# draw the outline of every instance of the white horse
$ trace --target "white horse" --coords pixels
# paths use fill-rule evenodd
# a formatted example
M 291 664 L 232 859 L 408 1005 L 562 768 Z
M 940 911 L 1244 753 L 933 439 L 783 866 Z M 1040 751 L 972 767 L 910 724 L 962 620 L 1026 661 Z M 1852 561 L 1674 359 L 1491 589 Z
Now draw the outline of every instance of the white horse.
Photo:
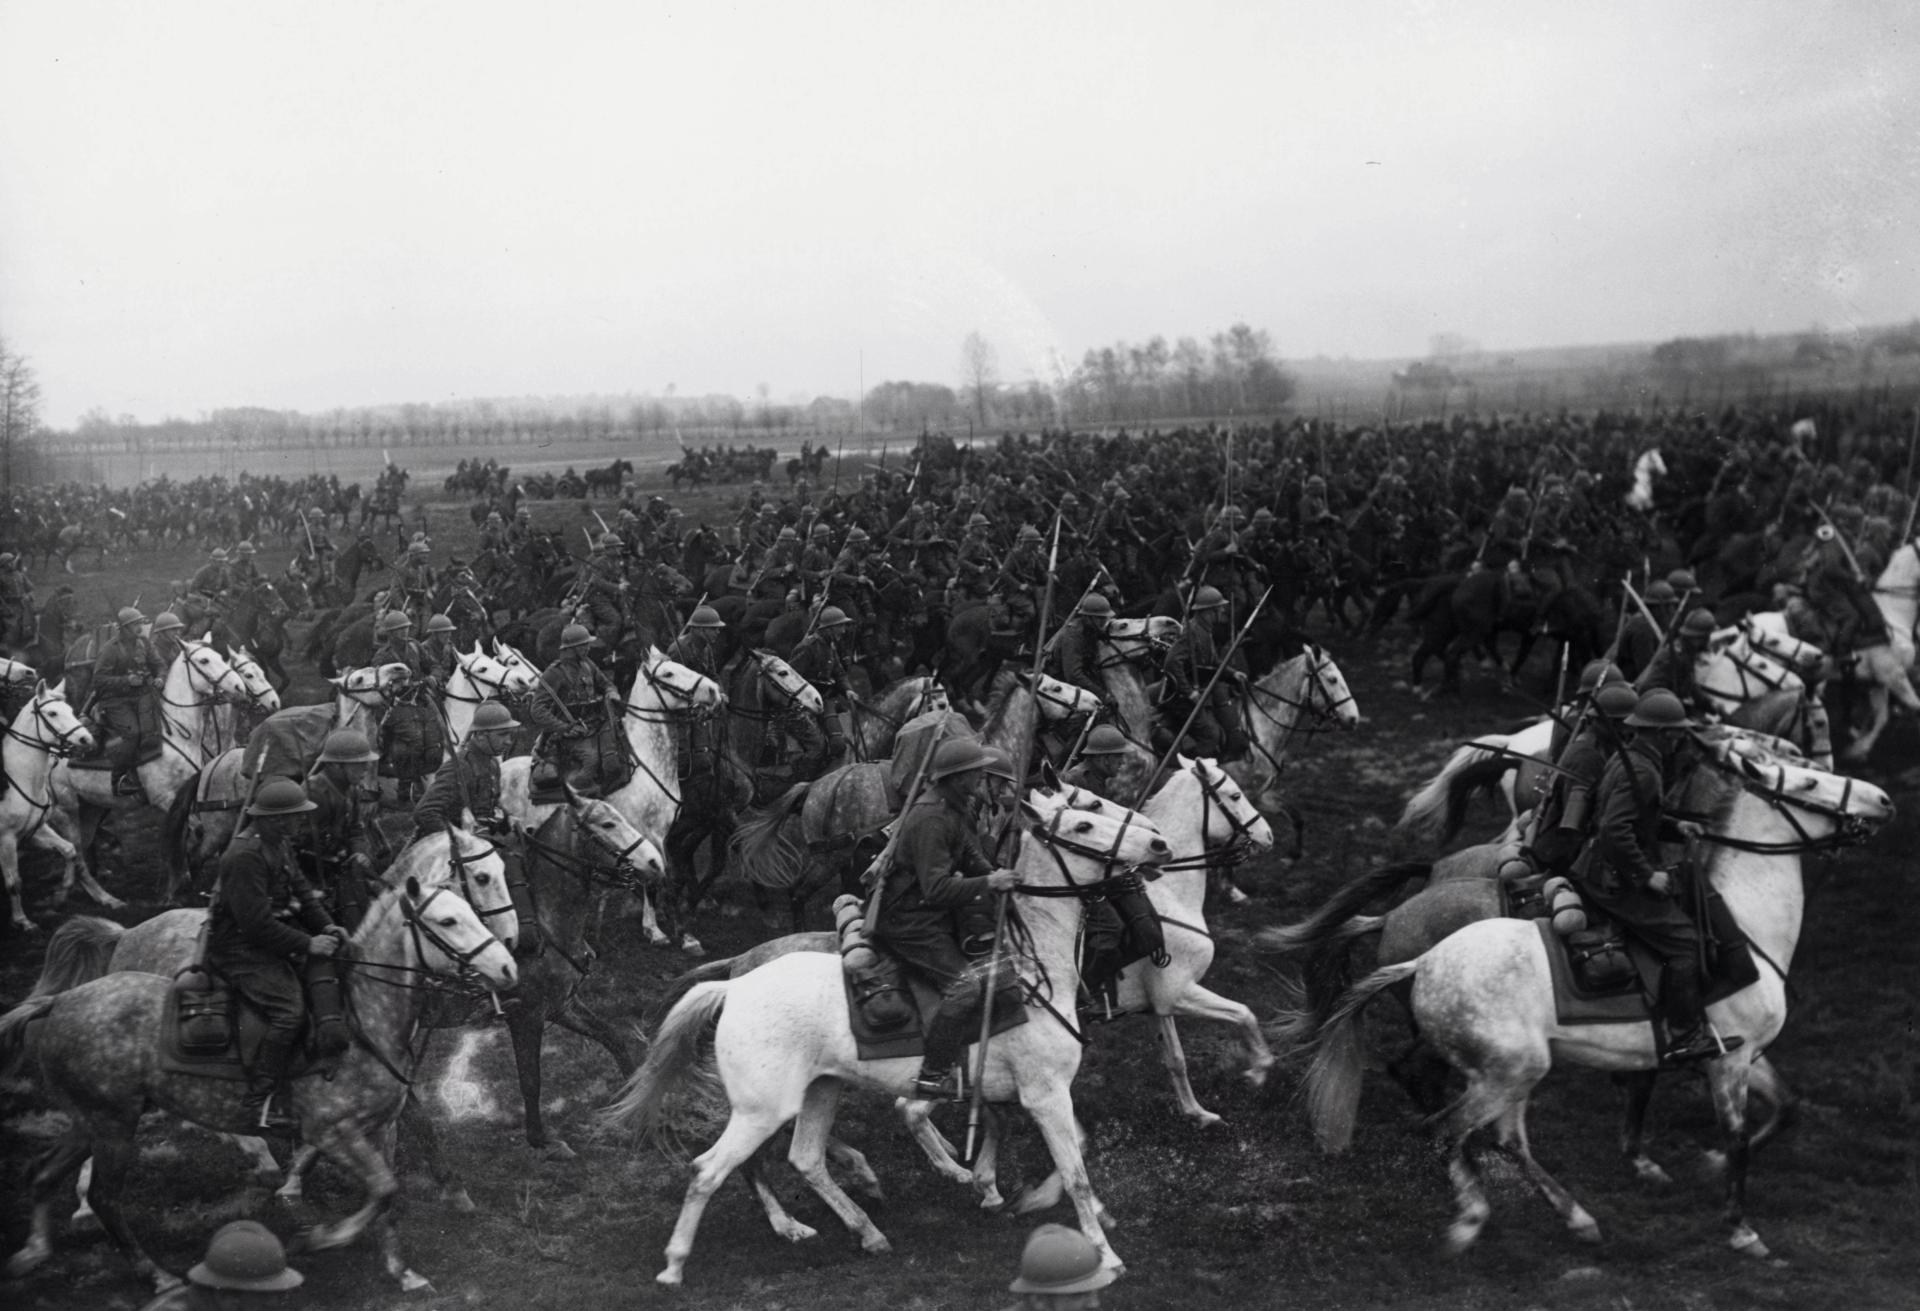
M 1546 950 L 1534 921 L 1490 918 L 1463 927 L 1414 960 L 1377 970 L 1343 996 L 1315 1038 L 1316 1054 L 1306 1087 L 1312 1121 L 1323 1146 L 1339 1151 L 1351 1140 L 1363 1071 L 1358 1019 L 1365 1005 L 1386 988 L 1411 979 L 1415 1027 L 1467 1080 L 1467 1089 L 1446 1114 L 1458 1211 L 1448 1235 L 1452 1251 L 1463 1251 L 1476 1240 L 1491 1211 L 1467 1140 L 1485 1126 L 1580 1239 L 1599 1240 L 1596 1220 L 1529 1154 L 1525 1122 L 1528 1099 L 1556 1058 L 1619 1073 L 1657 1069 L 1656 1039 L 1650 1022 L 1566 1026 L 1558 1023 Z M 1758 981 L 1706 1008 L 1715 1032 L 1745 1039 L 1740 1047 L 1708 1062 L 1706 1072 L 1728 1151 L 1726 1219 L 1732 1248 L 1757 1257 L 1768 1251 L 1743 1215 L 1750 1142 L 1747 1099 L 1754 1068 L 1785 1024 L 1788 1002 L 1786 979 L 1797 943 L 1804 904 L 1800 855 L 1850 841 L 1893 814 L 1886 792 L 1858 780 L 1788 764 L 1763 765 L 1737 747 L 1721 763 L 1734 780 L 1708 822 L 1710 853 L 1702 871 L 1754 946 Z M 1644 1176 L 1636 1133 L 1630 1126 L 1628 1152 Z
M 482 652 L 477 642 L 471 652 L 456 652 L 455 670 L 447 683 L 442 700 L 447 743 L 446 748 L 449 756 L 466 741 L 477 706 L 490 699 L 505 702 L 532 694 L 539 682 L 538 673 L 516 652 L 508 659 Z
M 714 1022 L 713 1052 L 732 1114 L 718 1141 L 699 1157 L 658 1282 L 679 1285 L 705 1205 L 727 1176 L 785 1123 L 796 1122 L 788 1159 L 871 1254 L 891 1250 L 888 1241 L 826 1171 L 825 1150 L 842 1089 L 852 1083 L 896 1098 L 909 1092 L 920 1061 L 915 1057 L 862 1062 L 849 1027 L 841 963 L 835 953 L 800 952 L 784 955 L 737 979 L 698 984 L 671 1008 L 645 1062 L 607 1113 L 609 1121 L 658 1136 L 663 1127 L 662 1104 L 693 1072 Z M 1114 872 L 1164 859 L 1168 845 L 1149 824 L 1032 803 L 1023 804 L 1025 829 L 1015 867 L 1023 880 L 1016 902 L 1029 944 L 1021 973 L 1039 984 L 1048 1006 L 1029 1006 L 1028 1022 L 991 1040 L 986 1054 L 984 1094 L 991 1101 L 1019 1100 L 1038 1125 L 1077 1209 L 1080 1226 L 1109 1269 L 1122 1267 L 1101 1226 L 1081 1152 L 1069 1089 L 1081 1058 L 1081 1038 L 1067 1026 L 1078 984 L 1075 947 L 1083 911 L 1078 898 L 1101 895 Z
M 1356 701 L 1335 661 L 1323 648 L 1308 643 L 1300 654 L 1281 662 L 1257 681 L 1246 685 L 1239 700 L 1240 712 L 1249 732 L 1250 752 L 1245 760 L 1228 763 L 1225 767 L 1255 800 L 1261 812 L 1272 815 L 1287 809 L 1279 784 L 1295 733 L 1356 727 L 1361 720 Z
M 61 829 L 77 836 L 78 857 L 83 871 L 89 868 L 88 856 L 101 821 L 108 813 L 133 811 L 146 804 L 165 809 L 179 791 L 217 755 L 221 739 L 215 711 L 224 703 L 247 703 L 248 687 L 224 655 L 206 642 L 188 641 L 170 665 L 156 704 L 161 731 L 161 751 L 152 759 L 137 766 L 135 775 L 141 786 L 140 796 L 120 796 L 113 791 L 111 770 L 100 768 L 75 769 L 69 761 L 56 766 L 50 778 Z
M 1909 671 L 1914 663 L 1915 643 L 1911 633 L 1890 620 L 1886 625 L 1886 641 L 1857 647 L 1841 664 L 1865 689 L 1872 716 L 1871 724 L 1849 743 L 1841 758 L 1856 762 L 1866 760 L 1891 718 L 1891 702 L 1896 700 L 1909 711 L 1920 712 L 1920 694 L 1916 694 Z M 1818 647 L 1792 635 L 1785 612 L 1750 613 L 1739 624 L 1744 640 L 1775 658 L 1785 661 L 1807 678 L 1806 670 L 1818 667 L 1824 655 Z
M 243 644 L 228 648 L 227 659 L 245 687 L 246 701 L 242 704 L 225 699 L 213 708 L 215 730 L 212 739 L 214 756 L 240 741 L 251 728 L 251 721 L 241 719 L 241 704 L 245 705 L 250 713 L 271 714 L 283 708 L 279 692 L 272 684 L 264 668 Z
M 1667 474 L 1668 468 L 1658 447 L 1652 447 L 1638 456 L 1632 467 L 1633 486 L 1624 498 L 1624 502 L 1629 508 L 1644 514 L 1654 509 L 1654 479 Z
M 657 648 L 651 648 L 636 673 L 632 688 L 625 702 L 622 725 L 636 767 L 627 783 L 605 797 L 634 828 L 662 848 L 680 808 L 681 796 L 672 722 L 679 715 L 695 712 L 717 712 L 726 705 L 725 695 L 717 683 L 687 666 L 667 659 Z M 524 832 L 536 831 L 558 803 L 534 804 L 530 792 L 531 757 L 519 756 L 501 762 L 501 807 Z M 657 945 L 667 942 L 654 920 L 651 900 L 646 901 L 648 938 Z M 688 951 L 699 951 L 699 943 L 684 934 L 681 945 Z
M 92 736 L 65 699 L 64 683 L 49 688 L 40 682 L 28 703 L 18 712 L 0 749 L 7 786 L 0 798 L 0 865 L 10 902 L 11 922 L 14 929 L 31 933 L 37 927 L 24 911 L 19 862 L 19 845 L 23 840 L 38 848 L 55 852 L 65 862 L 57 902 L 64 901 L 77 875 L 88 894 L 104 907 L 117 908 L 125 903 L 104 892 L 79 860 L 76 847 L 47 823 L 55 804 L 50 777 L 58 759 L 93 748 Z

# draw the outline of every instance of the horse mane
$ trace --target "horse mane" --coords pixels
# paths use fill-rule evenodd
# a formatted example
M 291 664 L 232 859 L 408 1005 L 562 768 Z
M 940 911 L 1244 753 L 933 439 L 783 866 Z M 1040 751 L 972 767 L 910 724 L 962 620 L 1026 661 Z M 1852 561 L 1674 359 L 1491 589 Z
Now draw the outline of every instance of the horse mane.
M 1024 687 L 1018 675 L 1013 669 L 1003 669 L 995 676 L 991 685 L 989 699 L 980 733 L 981 740 L 992 740 L 1005 726 L 1005 718 L 1015 691 Z

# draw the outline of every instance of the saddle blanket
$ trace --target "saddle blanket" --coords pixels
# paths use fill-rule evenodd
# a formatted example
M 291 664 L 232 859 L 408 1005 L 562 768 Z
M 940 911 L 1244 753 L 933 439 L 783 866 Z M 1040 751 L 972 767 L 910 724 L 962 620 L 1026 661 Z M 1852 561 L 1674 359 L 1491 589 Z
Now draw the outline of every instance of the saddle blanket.
M 924 1055 L 924 1035 L 940 1002 L 939 991 L 902 968 L 901 974 L 915 1005 L 917 1022 L 878 1031 L 869 1024 L 855 997 L 851 978 L 842 970 L 849 1019 L 860 1060 L 875 1060 L 918 1057 Z M 1027 1017 L 1021 985 L 1016 981 L 996 991 L 993 998 L 993 1016 L 990 1036 L 996 1036 L 1026 1023 Z M 968 1017 L 969 1032 L 977 1034 L 980 1016 L 977 1007 Z
M 267 1026 L 265 1018 L 235 990 L 224 984 L 233 1021 L 233 1034 L 225 1048 L 217 1053 L 202 1053 L 186 1050 L 181 1044 L 180 1004 L 181 992 L 170 987 L 164 1001 L 156 1062 L 161 1073 L 245 1083 Z M 311 1048 L 314 1032 L 312 1023 L 304 1023 L 300 1031 L 300 1044 L 289 1063 L 288 1078 L 303 1075 L 316 1064 L 316 1054 Z
M 1553 931 L 1550 919 L 1538 918 L 1535 922 L 1549 961 L 1558 1023 L 1565 1026 L 1652 1021 L 1649 999 L 1657 993 L 1662 962 L 1628 934 L 1625 946 L 1636 973 L 1617 988 L 1603 992 L 1591 992 L 1582 985 L 1568 955 L 1567 942 Z M 1711 972 L 1705 989 L 1705 1002 L 1716 1003 L 1758 980 L 1758 969 L 1745 935 L 1739 930 L 1718 894 L 1709 898 L 1710 940 L 1718 946 L 1710 956 Z

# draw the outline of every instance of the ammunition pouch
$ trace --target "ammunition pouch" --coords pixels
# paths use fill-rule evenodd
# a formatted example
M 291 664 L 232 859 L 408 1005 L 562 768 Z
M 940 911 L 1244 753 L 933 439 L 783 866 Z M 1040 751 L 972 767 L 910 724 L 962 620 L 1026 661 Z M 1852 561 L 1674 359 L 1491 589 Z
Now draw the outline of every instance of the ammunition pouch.
M 231 995 L 226 987 L 201 963 L 184 967 L 175 974 L 172 987 L 177 997 L 179 1041 L 182 1051 L 190 1055 L 213 1056 L 225 1052 L 233 1041 L 234 1032 Z
M 1569 961 L 1581 983 L 1591 991 L 1600 992 L 1622 987 L 1635 977 L 1637 972 L 1622 940 L 1610 928 L 1591 928 L 1567 935 L 1566 942 Z

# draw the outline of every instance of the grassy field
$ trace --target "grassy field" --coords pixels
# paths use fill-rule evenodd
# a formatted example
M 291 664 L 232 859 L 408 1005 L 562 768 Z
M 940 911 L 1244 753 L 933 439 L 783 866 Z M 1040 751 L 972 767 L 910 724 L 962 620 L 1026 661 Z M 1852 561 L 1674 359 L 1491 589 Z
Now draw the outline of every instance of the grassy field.
M 1795 1011 L 1772 1056 L 1807 1102 L 1800 1126 L 1755 1161 L 1748 1217 L 1776 1253 L 1769 1263 L 1734 1256 L 1719 1243 L 1718 1188 L 1694 1164 L 1714 1135 L 1711 1110 L 1698 1081 L 1667 1080 L 1654 1104 L 1651 1145 L 1679 1182 L 1655 1192 L 1632 1181 L 1615 1151 L 1616 1096 L 1605 1077 L 1564 1068 L 1544 1084 L 1531 1119 L 1536 1154 L 1599 1218 L 1604 1244 L 1578 1246 L 1515 1171 L 1492 1165 L 1494 1219 L 1477 1250 L 1457 1262 L 1439 1256 L 1436 1239 L 1452 1208 L 1442 1161 L 1404 1100 L 1379 1074 L 1370 1075 L 1355 1149 L 1330 1159 L 1311 1143 L 1286 1070 L 1260 1095 L 1239 1081 L 1240 1054 L 1224 1029 L 1182 1025 L 1199 1097 L 1227 1121 L 1202 1132 L 1178 1117 L 1148 1026 L 1134 1019 L 1096 1031 L 1074 1093 L 1091 1136 L 1092 1178 L 1119 1223 L 1112 1238 L 1131 1271 L 1106 1299 L 1113 1308 L 1213 1307 L 1556 1308 L 1893 1308 L 1920 1305 L 1920 1162 L 1914 1021 L 1920 965 L 1914 918 L 1920 740 L 1907 720 L 1890 730 L 1872 773 L 1907 810 L 1872 845 L 1809 863 L 1807 926 L 1794 966 Z M 964 1191 L 935 1180 L 877 1100 L 849 1098 L 840 1129 L 871 1156 L 892 1200 L 873 1214 L 896 1250 L 870 1259 L 784 1166 L 774 1184 L 796 1216 L 821 1232 L 804 1246 L 773 1241 L 747 1189 L 731 1182 L 708 1211 L 682 1293 L 651 1283 L 686 1182 L 683 1162 L 590 1135 L 587 1117 L 614 1089 L 614 1070 L 597 1048 L 556 1030 L 547 1038 L 547 1111 L 581 1155 L 569 1163 L 533 1156 L 522 1143 L 510 1054 L 501 1032 L 437 1038 L 424 1080 L 480 1212 L 458 1215 L 410 1176 L 402 1224 L 411 1259 L 435 1291 L 403 1298 L 367 1246 L 302 1258 L 304 1307 L 523 1308 L 913 1308 L 940 1311 L 999 1306 L 1031 1224 L 980 1213 Z M 1269 1015 L 1281 1005 L 1284 980 L 1249 944 L 1259 927 L 1298 919 L 1331 890 L 1388 858 L 1387 825 L 1404 795 L 1463 738 L 1527 714 L 1529 703 L 1471 675 L 1463 698 L 1423 703 L 1404 687 L 1405 637 L 1392 635 L 1376 645 L 1328 639 L 1368 721 L 1359 731 L 1305 742 L 1291 782 L 1309 823 L 1306 857 L 1292 865 L 1268 857 L 1241 872 L 1253 904 L 1212 912 L 1221 949 L 1208 985 Z M 134 1184 L 131 1215 L 157 1256 L 182 1271 L 220 1221 L 251 1213 L 281 1231 L 355 1204 L 339 1178 L 322 1174 L 297 1214 L 244 1183 L 239 1155 L 197 1132 L 154 1121 Z M 42 1273 L 0 1289 L 8 1307 L 131 1311 L 147 1296 L 98 1236 L 68 1238 Z M 602 1013 L 637 1022 L 687 959 L 646 945 L 634 920 L 609 923 L 587 993 Z M 25 1237 L 25 1164 L 59 1126 L 17 1074 L 0 1087 L 0 1239 L 9 1252 Z M 135 920 L 156 911 L 158 814 L 130 821 L 104 876 Z M 695 928 L 712 951 L 729 953 L 775 932 L 737 886 Z M 88 601 L 103 607 L 179 574 L 186 561 L 157 554 L 76 581 Z M 0 938 L 0 1003 L 22 998 L 40 967 L 40 939 Z M 28 860 L 29 908 L 47 926 L 84 907 L 48 905 L 54 870 Z M 1038 1135 L 1022 1126 L 1007 1170 L 1032 1182 L 1048 1169 Z M 471 532 L 458 504 L 432 507 L 442 548 L 459 551 Z M 1399 1027 L 1382 1007 L 1375 1046 L 1391 1050 Z M 569 523 L 578 507 L 548 504 L 535 513 Z M 690 515 L 725 504 L 724 492 L 687 503 Z M 298 691 L 317 699 L 318 682 L 302 669 Z M 279 568 L 282 548 L 269 548 L 261 567 Z M 1477 834 L 1496 826 L 1483 808 Z

